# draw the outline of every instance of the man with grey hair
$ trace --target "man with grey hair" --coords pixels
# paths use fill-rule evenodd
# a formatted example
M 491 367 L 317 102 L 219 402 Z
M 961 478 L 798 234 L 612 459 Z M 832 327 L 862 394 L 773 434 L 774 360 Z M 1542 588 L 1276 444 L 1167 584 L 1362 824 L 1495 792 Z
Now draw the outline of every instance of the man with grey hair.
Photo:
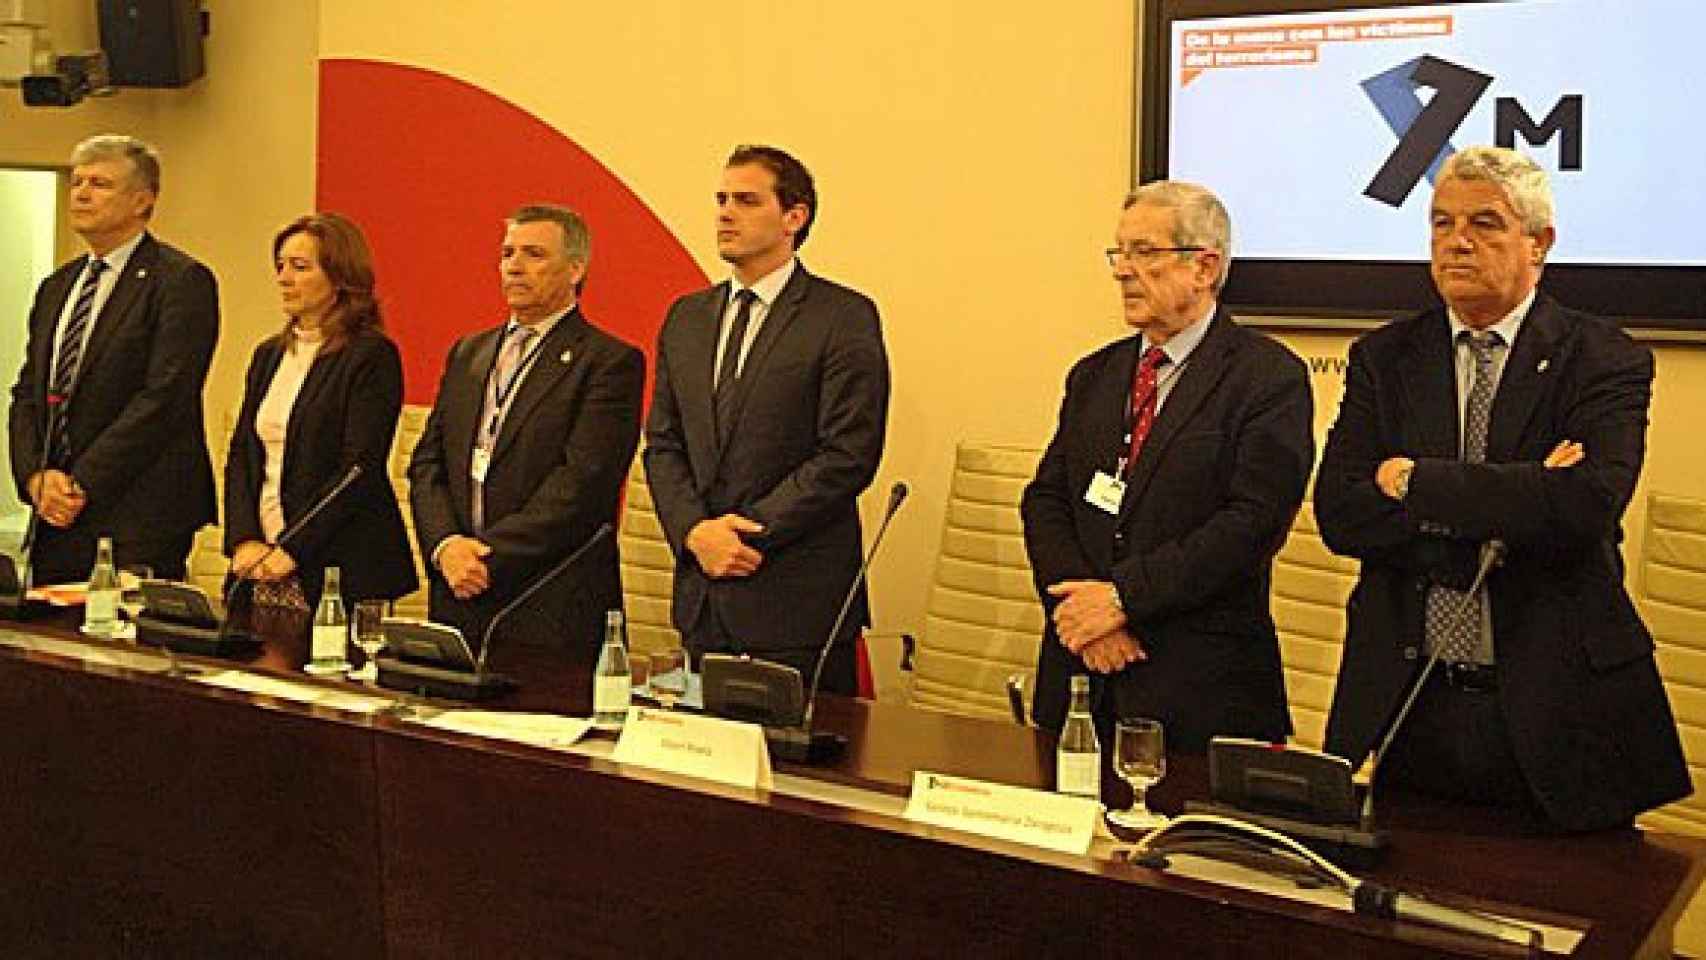
M 218 333 L 219 311 L 215 279 L 207 267 L 146 231 L 160 192 L 160 163 L 152 146 L 129 136 L 103 135 L 83 141 L 72 151 L 67 220 L 88 249 L 41 282 L 30 314 L 25 359 L 13 389 L 9 423 L 10 460 L 19 495 L 38 515 L 29 555 L 35 583 L 78 581 L 89 576 L 99 537 L 111 536 L 120 566 L 148 566 L 156 576 L 181 579 L 195 530 L 216 519 L 212 469 L 205 438 L 202 392 Z
M 1103 730 L 1116 718 L 1142 716 L 1162 721 L 1169 748 L 1201 753 L 1212 736 L 1224 734 L 1282 742 L 1291 730 L 1276 632 L 1269 610 L 1271 563 L 1302 500 L 1313 458 L 1311 391 L 1303 362 L 1277 341 L 1236 324 L 1218 302 L 1231 255 L 1230 219 L 1220 201 L 1204 187 L 1177 181 L 1145 184 L 1127 198 L 1107 259 L 1122 294 L 1125 322 L 1137 332 L 1082 359 L 1068 374 L 1058 427 L 1021 502 L 1027 549 L 1048 619 L 1041 642 L 1033 714 L 1039 726 L 1056 731 L 1063 724 L 1069 675 L 1090 674 L 1093 712 Z
M 511 314 L 504 324 L 460 339 L 450 350 L 434 406 L 409 466 L 410 494 L 418 544 L 429 573 L 429 617 L 458 627 L 476 644 L 495 613 L 590 538 L 601 524 L 616 522 L 620 493 L 638 440 L 644 368 L 641 352 L 588 324 L 577 304 L 591 256 L 590 233 L 579 215 L 563 207 L 535 203 L 519 209 L 507 222 L 499 264 L 500 283 Z M 589 665 L 598 650 L 604 613 L 622 603 L 616 546 L 607 536 L 562 577 L 573 589 L 546 589 L 530 602 L 532 617 L 515 620 L 541 626 L 524 632 Z
M 1533 161 L 1508 149 L 1477 147 L 1454 154 L 1440 170 L 1430 208 L 1432 279 L 1445 304 L 1367 334 L 1351 347 L 1342 410 L 1329 436 L 1315 491 L 1315 510 L 1328 547 L 1362 561 L 1327 732 L 1327 749 L 1358 762 L 1378 744 L 1412 685 L 1422 681 L 1419 697 L 1376 774 L 1414 790 L 1466 802 L 1513 808 L 1570 831 L 1624 826 L 1636 813 L 1687 795 L 1691 788 L 1673 717 L 1653 659 L 1653 642 L 1625 590 L 1620 524 L 1641 470 L 1653 370 L 1651 354 L 1608 321 L 1565 308 L 1537 288 L 1555 233 L 1547 176 Z

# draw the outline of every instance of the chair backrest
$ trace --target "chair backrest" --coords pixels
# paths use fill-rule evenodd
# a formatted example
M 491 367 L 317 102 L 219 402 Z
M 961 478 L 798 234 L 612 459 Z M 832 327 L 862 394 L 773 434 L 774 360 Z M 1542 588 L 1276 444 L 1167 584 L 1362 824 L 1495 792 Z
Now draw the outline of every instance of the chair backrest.
M 942 540 L 914 662 L 912 701 L 917 706 L 1003 719 L 1011 717 L 1005 682 L 1010 675 L 1023 675 L 1027 692 L 1033 685 L 1038 647 L 1044 622 L 1024 544 L 1018 501 L 1034 473 L 1041 452 L 1033 448 L 962 443 L 957 450 L 944 522 Z
M 1639 558 L 1636 601 L 1655 640 L 1657 662 L 1666 685 L 1694 782 L 1706 785 L 1706 685 L 1706 501 L 1656 494 L 1648 498 L 1642 551 Z M 1639 818 L 1643 826 L 1692 835 L 1706 834 L 1706 797 L 1698 793 Z
M 674 559 L 656 514 L 640 459 L 637 455 L 629 473 L 618 539 L 623 587 L 630 645 L 637 651 L 653 652 L 681 646 L 681 638 L 671 623 Z
M 1293 741 L 1317 749 L 1322 745 L 1345 633 L 1345 609 L 1358 569 L 1356 561 L 1330 553 L 1321 539 L 1310 502 L 1304 502 L 1274 563 L 1270 606 L 1278 631 L 1290 710 L 1295 730 Z

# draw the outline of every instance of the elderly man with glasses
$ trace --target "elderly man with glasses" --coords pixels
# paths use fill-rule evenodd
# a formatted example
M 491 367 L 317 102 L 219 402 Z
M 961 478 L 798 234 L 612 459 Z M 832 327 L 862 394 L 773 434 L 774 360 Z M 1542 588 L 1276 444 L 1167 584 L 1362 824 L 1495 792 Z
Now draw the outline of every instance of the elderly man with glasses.
M 1090 674 L 1093 714 L 1103 730 L 1117 718 L 1140 716 L 1162 721 L 1170 748 L 1200 753 L 1214 734 L 1283 741 L 1291 730 L 1276 632 L 1269 610 L 1271 562 L 1302 500 L 1313 459 L 1312 402 L 1306 367 L 1286 346 L 1237 324 L 1217 301 L 1230 267 L 1230 218 L 1219 200 L 1205 188 L 1175 181 L 1144 184 L 1127 198 L 1108 257 L 1123 300 L 1125 321 L 1136 332 L 1082 359 L 1068 375 L 1058 426 L 1022 501 L 1027 550 L 1049 619 L 1040 646 L 1033 714 L 1040 727 L 1062 726 L 1071 674 Z

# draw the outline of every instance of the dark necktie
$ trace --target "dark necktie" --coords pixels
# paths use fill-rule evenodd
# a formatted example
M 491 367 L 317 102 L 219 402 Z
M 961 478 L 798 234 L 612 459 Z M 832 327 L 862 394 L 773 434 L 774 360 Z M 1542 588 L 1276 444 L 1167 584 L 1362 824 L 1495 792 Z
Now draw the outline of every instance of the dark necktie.
M 1435 585 L 1427 592 L 1425 626 L 1430 644 L 1440 652 L 1441 659 L 1448 662 L 1476 661 L 1483 619 L 1482 608 L 1484 593 L 1472 594 Z M 1497 332 L 1485 334 L 1462 334 L 1461 339 L 1466 342 L 1474 360 L 1474 378 L 1465 406 L 1462 452 L 1462 460 L 1472 463 L 1484 463 L 1494 386 L 1494 349 L 1502 340 Z
M 1133 469 L 1156 416 L 1158 385 L 1158 369 L 1169 361 L 1168 355 L 1159 347 L 1149 347 L 1142 356 L 1134 379 L 1131 408 L 1133 417 L 1127 461 L 1127 474 Z
M 91 260 L 61 338 L 50 388 L 50 403 L 62 405 L 68 403 L 82 357 L 86 335 L 93 316 L 93 304 L 101 276 L 108 266 L 104 260 L 96 258 Z M 68 439 L 65 427 L 65 412 L 62 408 L 59 418 L 55 422 L 55 433 L 52 439 L 50 463 L 64 463 Z
M 714 391 L 715 413 L 719 443 L 725 441 L 732 425 L 737 382 L 739 378 L 740 356 L 751 318 L 752 307 L 757 295 L 749 289 L 743 289 L 736 294 L 738 308 L 725 343 Z

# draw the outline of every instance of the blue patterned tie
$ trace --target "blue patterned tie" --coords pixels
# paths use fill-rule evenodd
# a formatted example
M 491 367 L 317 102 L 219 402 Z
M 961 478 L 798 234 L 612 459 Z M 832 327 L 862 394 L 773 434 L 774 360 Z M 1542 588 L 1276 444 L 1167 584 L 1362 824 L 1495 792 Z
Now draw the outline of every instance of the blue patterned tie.
M 87 332 L 93 316 L 93 304 L 101 275 L 108 267 L 105 261 L 95 257 L 90 262 L 71 314 L 62 334 L 57 358 L 54 366 L 50 392 L 56 399 L 50 399 L 50 403 L 68 404 L 82 357 Z M 66 415 L 64 409 L 55 423 L 55 432 L 51 446 L 50 463 L 63 463 L 67 454 L 68 438 L 65 427 Z
M 1448 662 L 1475 661 L 1481 632 L 1483 593 L 1474 594 L 1434 585 L 1426 596 L 1425 630 L 1431 647 L 1439 650 L 1441 659 Z M 1494 349 L 1502 340 L 1497 332 L 1482 334 L 1461 334 L 1475 360 L 1474 378 L 1465 407 L 1462 455 L 1464 462 L 1484 463 L 1494 386 Z

